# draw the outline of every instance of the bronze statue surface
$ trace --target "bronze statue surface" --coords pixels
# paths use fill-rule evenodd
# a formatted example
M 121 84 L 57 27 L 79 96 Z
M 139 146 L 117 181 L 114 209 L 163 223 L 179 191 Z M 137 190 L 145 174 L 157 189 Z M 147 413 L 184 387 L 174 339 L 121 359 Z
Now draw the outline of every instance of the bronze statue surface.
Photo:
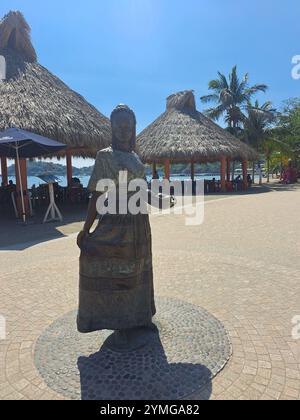
M 113 136 L 112 147 L 98 152 L 93 172 L 88 187 L 92 195 L 90 202 L 86 223 L 84 229 L 78 236 L 78 244 L 81 249 L 80 264 L 80 282 L 79 305 L 77 322 L 79 332 L 88 333 L 100 330 L 111 330 L 120 331 L 147 326 L 151 326 L 155 311 L 152 260 L 152 243 L 149 216 L 145 214 L 108 214 L 100 216 L 98 225 L 94 232 L 89 232 L 97 216 L 96 204 L 99 197 L 97 190 L 97 183 L 103 179 L 112 179 L 118 189 L 119 171 L 127 171 L 128 183 L 134 179 L 143 179 L 145 176 L 143 164 L 135 153 L 136 122 L 134 113 L 127 106 L 119 106 L 113 112 L 111 118 Z

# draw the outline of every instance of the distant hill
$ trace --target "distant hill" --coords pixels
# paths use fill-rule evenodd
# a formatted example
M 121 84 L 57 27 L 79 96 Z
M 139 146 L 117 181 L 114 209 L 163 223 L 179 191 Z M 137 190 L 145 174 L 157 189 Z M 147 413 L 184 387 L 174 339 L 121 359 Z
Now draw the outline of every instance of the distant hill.
M 66 176 L 66 167 L 65 165 L 46 162 L 37 161 L 33 162 L 29 161 L 27 163 L 27 172 L 28 176 L 37 176 L 45 173 L 58 176 Z M 93 170 L 93 166 L 89 167 L 80 168 L 73 167 L 73 175 L 78 177 L 79 176 L 90 176 Z M 15 176 L 15 165 L 11 165 L 8 169 L 9 176 Z
M 66 176 L 66 166 L 61 164 L 57 164 L 49 162 L 35 161 L 27 161 L 27 170 L 28 176 L 38 176 L 45 173 L 58 176 Z M 204 173 L 219 174 L 219 168 L 218 164 L 206 164 L 202 165 L 195 165 L 195 173 Z M 179 164 L 175 165 L 172 165 L 172 174 L 178 174 L 189 175 L 191 170 L 190 165 L 188 164 Z M 80 168 L 73 167 L 73 176 L 77 177 L 84 176 L 91 176 L 93 168 L 93 166 Z M 9 176 L 15 176 L 15 165 L 11 165 L 8 169 Z M 152 175 L 152 169 L 149 165 L 146 168 L 146 175 Z M 158 172 L 161 173 L 163 172 L 163 167 L 158 165 Z

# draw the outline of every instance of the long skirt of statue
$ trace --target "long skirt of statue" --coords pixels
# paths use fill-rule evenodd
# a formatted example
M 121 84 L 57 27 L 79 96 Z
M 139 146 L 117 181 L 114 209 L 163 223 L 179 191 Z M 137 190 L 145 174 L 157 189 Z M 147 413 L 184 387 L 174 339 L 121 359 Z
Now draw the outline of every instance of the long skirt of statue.
M 150 325 L 155 314 L 151 241 L 151 234 L 148 215 L 106 215 L 100 218 L 98 226 L 94 232 L 83 241 L 80 260 L 80 285 L 78 323 L 78 330 L 83 333 L 88 333 L 100 330 L 121 330 Z

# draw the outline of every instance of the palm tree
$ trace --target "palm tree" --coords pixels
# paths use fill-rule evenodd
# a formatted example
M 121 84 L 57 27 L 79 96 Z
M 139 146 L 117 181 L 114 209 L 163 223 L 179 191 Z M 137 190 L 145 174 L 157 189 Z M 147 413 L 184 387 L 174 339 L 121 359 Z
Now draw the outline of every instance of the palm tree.
M 226 76 L 218 71 L 218 78 L 209 82 L 209 90 L 213 91 L 212 94 L 201 97 L 201 102 L 206 103 L 214 102 L 216 106 L 205 111 L 206 115 L 214 120 L 218 120 L 223 116 L 225 117 L 225 121 L 229 130 L 233 132 L 236 136 L 240 128 L 242 128 L 245 118 L 244 110 L 246 109 L 253 96 L 259 92 L 266 92 L 268 88 L 267 85 L 261 84 L 257 84 L 253 86 L 249 86 L 249 77 L 248 73 L 243 76 L 242 80 L 239 79 L 237 72 L 237 66 L 234 66 L 227 80 Z
M 269 101 L 260 106 L 257 100 L 253 106 L 249 100 L 246 108 L 247 112 L 247 116 L 244 122 L 244 137 L 245 141 L 258 151 L 264 152 L 266 156 L 268 164 L 268 169 L 267 173 L 268 181 L 269 183 L 269 168 L 270 156 L 272 147 L 271 146 L 272 142 L 270 140 L 272 137 L 271 131 L 272 125 L 276 120 L 278 115 L 277 110 L 272 107 L 272 103 Z M 255 173 L 255 164 L 253 164 L 253 180 Z M 260 183 L 263 181 L 260 179 Z
M 278 166 L 278 159 L 280 159 L 280 171 L 282 175 L 282 162 L 284 157 L 285 159 L 288 153 L 287 148 L 285 144 L 279 140 L 277 140 L 273 133 L 270 137 L 266 138 L 264 142 L 264 152 L 267 160 L 267 164 L 268 182 L 270 181 L 270 176 L 271 162 L 277 161 L 276 162 L 276 166 Z M 272 169 L 273 173 L 274 171 L 274 166 Z
M 237 66 L 234 66 L 228 78 L 220 72 L 218 72 L 218 78 L 209 82 L 209 90 L 213 91 L 212 94 L 201 97 L 201 101 L 204 103 L 209 103 L 214 102 L 216 106 L 205 111 L 205 114 L 210 118 L 214 120 L 218 120 L 223 116 L 227 125 L 227 130 L 237 137 L 241 135 L 246 117 L 244 112 L 254 95 L 260 92 L 266 92 L 268 88 L 266 84 L 257 84 L 253 86 L 249 86 L 249 76 L 247 72 L 240 81 L 237 72 Z M 235 163 L 233 163 L 233 178 L 235 173 Z

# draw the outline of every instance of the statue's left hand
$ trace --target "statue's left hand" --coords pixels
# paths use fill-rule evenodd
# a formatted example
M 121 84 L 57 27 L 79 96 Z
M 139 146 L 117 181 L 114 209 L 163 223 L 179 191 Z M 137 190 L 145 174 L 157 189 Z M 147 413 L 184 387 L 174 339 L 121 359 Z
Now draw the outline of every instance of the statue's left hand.
M 81 249 L 82 245 L 82 242 L 84 238 L 88 235 L 88 232 L 87 232 L 83 230 L 84 231 L 81 231 L 78 235 L 77 240 L 77 244 L 80 249 Z

